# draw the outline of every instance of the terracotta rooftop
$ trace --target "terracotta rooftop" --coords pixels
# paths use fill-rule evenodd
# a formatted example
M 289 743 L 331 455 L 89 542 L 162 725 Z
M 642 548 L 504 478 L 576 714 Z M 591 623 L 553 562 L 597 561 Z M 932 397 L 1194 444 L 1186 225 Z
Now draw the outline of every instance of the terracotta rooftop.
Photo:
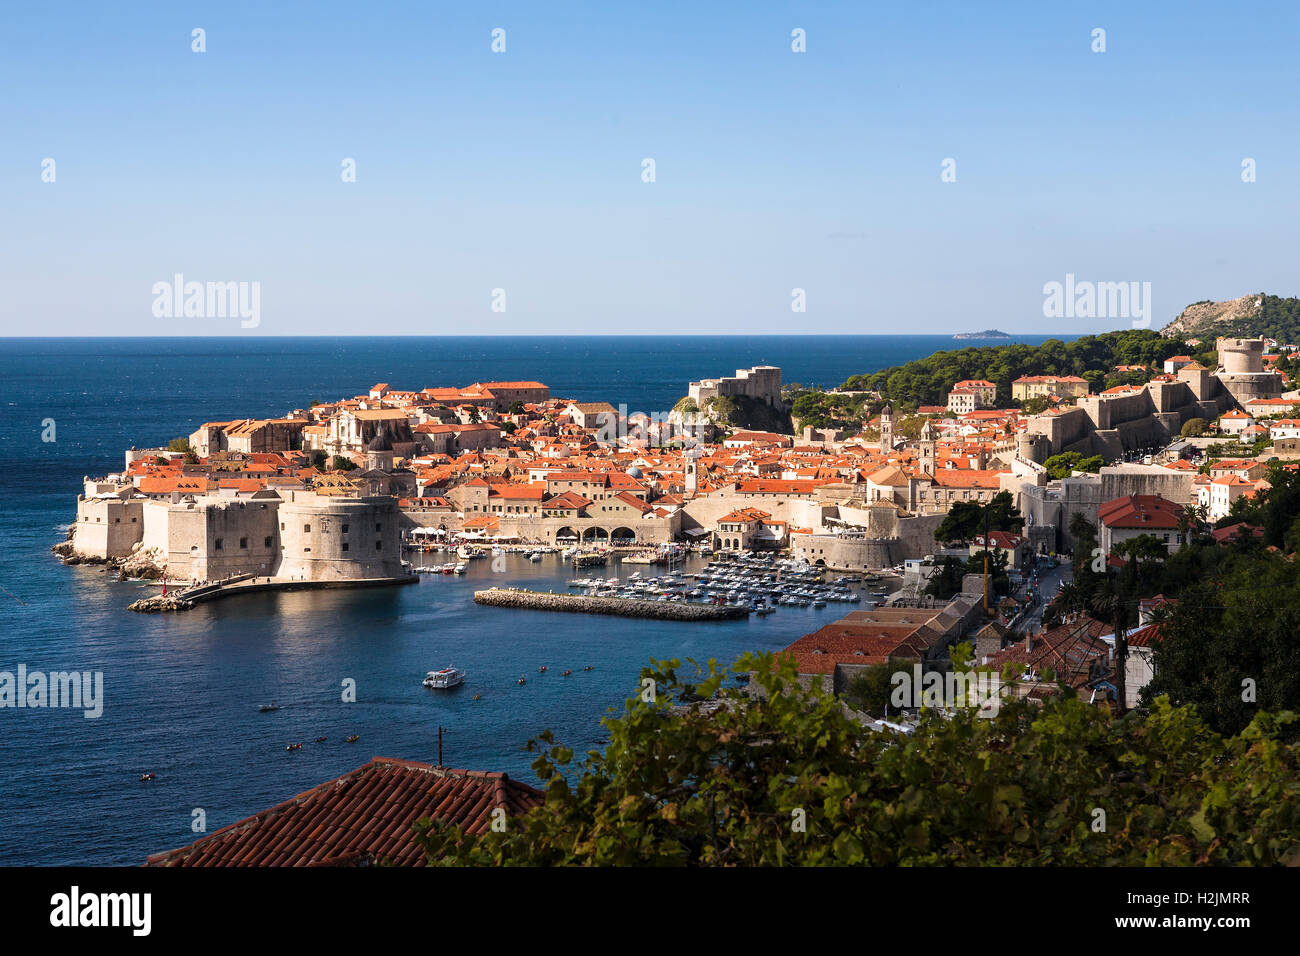
M 274 807 L 223 828 L 187 846 L 148 857 L 147 866 L 322 866 L 390 862 L 397 865 L 424 865 L 424 852 L 415 841 L 412 826 L 421 817 L 462 825 L 469 833 L 484 833 L 490 826 L 492 810 L 502 806 L 509 817 L 521 814 L 545 801 L 542 793 L 501 773 L 441 768 L 417 762 L 377 757 L 358 769 L 320 785 Z

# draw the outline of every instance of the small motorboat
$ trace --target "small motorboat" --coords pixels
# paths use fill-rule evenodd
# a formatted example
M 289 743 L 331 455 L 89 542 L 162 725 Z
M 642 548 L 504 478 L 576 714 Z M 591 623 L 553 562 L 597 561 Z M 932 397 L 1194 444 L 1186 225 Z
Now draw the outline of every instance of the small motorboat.
M 467 673 L 452 667 L 447 667 L 440 670 L 427 672 L 426 676 L 423 681 L 423 686 L 433 689 L 450 689 L 464 682 Z
M 571 675 L 572 671 L 567 669 L 562 672 L 562 676 L 566 677 Z
M 543 665 L 539 667 L 539 673 L 545 673 L 548 669 L 546 665 Z
M 279 705 L 274 702 L 267 704 L 259 705 L 259 712 L 272 712 L 281 709 Z
M 152 772 L 146 772 L 141 774 L 140 779 L 142 781 L 151 781 L 155 779 L 156 775 Z
M 316 742 L 318 743 L 322 743 L 327 741 L 327 737 L 323 736 L 316 738 Z
M 481 699 L 482 698 L 482 694 L 480 693 L 476 693 L 472 699 L 476 701 Z
M 583 671 L 590 671 L 594 669 L 594 665 L 588 665 L 583 668 Z
M 298 743 L 292 743 L 286 746 L 286 751 L 293 751 L 300 750 L 304 745 L 300 742 Z
M 522 686 L 526 684 L 526 679 L 522 675 L 517 681 L 517 685 Z
M 346 737 L 346 742 L 351 743 L 356 743 L 359 739 L 359 735 L 353 735 Z

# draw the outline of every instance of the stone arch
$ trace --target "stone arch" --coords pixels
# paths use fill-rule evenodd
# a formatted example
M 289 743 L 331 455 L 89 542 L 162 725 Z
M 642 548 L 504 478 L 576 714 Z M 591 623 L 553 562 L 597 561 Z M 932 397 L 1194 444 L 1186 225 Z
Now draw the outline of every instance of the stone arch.
M 636 542 L 637 538 L 635 531 L 625 526 L 619 526 L 610 531 L 610 538 L 611 544 L 632 544 Z
M 555 532 L 555 539 L 557 543 L 568 541 L 577 542 L 579 539 L 579 533 L 570 527 L 566 526 Z
M 609 534 L 607 530 L 601 527 L 593 525 L 584 530 L 582 534 L 582 542 L 607 542 L 609 538 Z

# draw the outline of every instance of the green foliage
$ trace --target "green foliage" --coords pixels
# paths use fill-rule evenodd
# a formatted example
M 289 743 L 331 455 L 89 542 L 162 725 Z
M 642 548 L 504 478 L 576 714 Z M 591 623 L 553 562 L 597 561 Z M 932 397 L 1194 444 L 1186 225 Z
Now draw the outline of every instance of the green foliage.
M 1192 418 L 1183 424 L 1180 434 L 1183 438 L 1194 437 L 1201 437 L 1209 429 L 1210 425 L 1206 419 L 1197 417 L 1198 418 Z
M 182 453 L 191 451 L 191 447 L 188 438 L 182 437 L 170 440 L 168 444 L 168 450 L 174 452 L 180 452 Z
M 325 451 L 317 450 L 313 453 L 312 460 L 312 464 L 318 471 L 324 471 L 327 467 L 329 459 Z
M 1092 456 L 1085 458 L 1077 452 L 1065 452 L 1048 458 L 1043 464 L 1049 478 L 1054 480 L 1068 477 L 1075 471 L 1097 474 L 1105 463 L 1103 456 Z
M 882 717 L 892 713 L 890 699 L 894 689 L 894 685 L 891 679 L 893 674 L 901 670 L 911 671 L 914 661 L 890 659 L 887 663 L 870 667 L 855 675 L 850 679 L 845 696 L 849 703 L 861 712 L 878 717 Z
M 916 405 L 945 403 L 947 394 L 955 382 L 967 379 L 984 379 L 997 383 L 997 402 L 1004 406 L 1011 404 L 1011 382 L 1020 376 L 1049 374 L 1082 376 L 1091 369 L 1107 373 L 1117 365 L 1162 363 L 1167 357 L 1189 351 L 1185 343 L 1161 337 L 1156 331 L 1131 329 L 1081 337 L 1070 342 L 1052 339 L 1037 346 L 1020 344 L 942 351 L 925 358 L 876 372 L 866 379 L 866 387 L 877 390 L 896 402 L 909 402 Z
M 1154 647 L 1155 677 L 1142 694 L 1145 701 L 1163 693 L 1179 703 L 1194 704 L 1209 726 L 1225 734 L 1245 729 L 1261 708 L 1300 707 L 1300 569 L 1294 562 L 1260 549 L 1257 542 L 1246 538 L 1225 549 L 1219 573 L 1189 584 L 1180 594 L 1161 630 L 1161 639 Z
M 621 715 L 605 718 L 609 744 L 580 758 L 547 732 L 527 744 L 546 793 L 544 805 L 480 836 L 424 819 L 415 825 L 428 859 L 436 865 L 616 866 L 903 865 L 1278 865 L 1300 861 L 1300 751 L 1278 738 L 1293 716 L 1261 714 L 1241 734 L 1224 738 L 1205 725 L 1193 710 L 1155 701 L 1151 715 L 1117 719 L 1071 695 L 1036 704 L 1005 699 L 991 720 L 969 707 L 947 716 L 924 711 L 915 733 L 869 732 L 847 716 L 832 693 L 800 685 L 792 661 L 749 654 L 737 663 L 760 692 L 753 697 L 721 688 L 727 674 L 711 661 L 696 691 L 706 697 L 720 691 L 725 706 L 713 712 L 696 705 L 677 707 L 681 661 L 656 661 L 642 676 L 657 681 L 654 699 L 630 698 Z M 1098 808 L 1106 811 L 1105 829 L 1093 830 Z
M 1034 397 L 1022 401 L 1020 407 L 1021 412 L 1026 415 L 1036 415 L 1040 414 L 1048 408 L 1050 404 L 1049 400 L 1045 397 Z
M 964 576 L 970 574 L 984 574 L 985 550 L 980 550 L 963 562 L 950 556 L 945 556 L 939 568 L 926 587 L 924 593 L 941 601 L 949 600 L 961 591 Z M 1010 580 L 1007 573 L 1008 561 L 1006 552 L 994 549 L 988 552 L 989 562 L 988 571 L 990 579 L 989 585 L 990 597 L 1004 596 L 1010 593 Z
M 987 518 L 987 530 L 1020 533 L 1023 526 L 1023 519 L 1014 505 L 1014 500 L 1010 492 L 998 492 L 987 505 L 972 501 L 954 503 L 934 532 L 935 540 L 943 542 L 968 542 L 985 531 Z
M 333 460 L 332 466 L 334 470 L 349 471 L 356 469 L 358 466 L 350 458 L 340 455 L 336 455 Z

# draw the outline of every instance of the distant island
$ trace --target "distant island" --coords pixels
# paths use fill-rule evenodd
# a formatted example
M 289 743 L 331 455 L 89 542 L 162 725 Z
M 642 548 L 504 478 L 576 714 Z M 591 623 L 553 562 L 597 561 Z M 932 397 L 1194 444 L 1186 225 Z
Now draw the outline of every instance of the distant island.
M 1011 335 L 1002 331 L 994 329 L 989 329 L 981 332 L 969 333 L 958 333 L 952 337 L 957 340 L 981 340 L 1004 339 L 1010 339 Z

